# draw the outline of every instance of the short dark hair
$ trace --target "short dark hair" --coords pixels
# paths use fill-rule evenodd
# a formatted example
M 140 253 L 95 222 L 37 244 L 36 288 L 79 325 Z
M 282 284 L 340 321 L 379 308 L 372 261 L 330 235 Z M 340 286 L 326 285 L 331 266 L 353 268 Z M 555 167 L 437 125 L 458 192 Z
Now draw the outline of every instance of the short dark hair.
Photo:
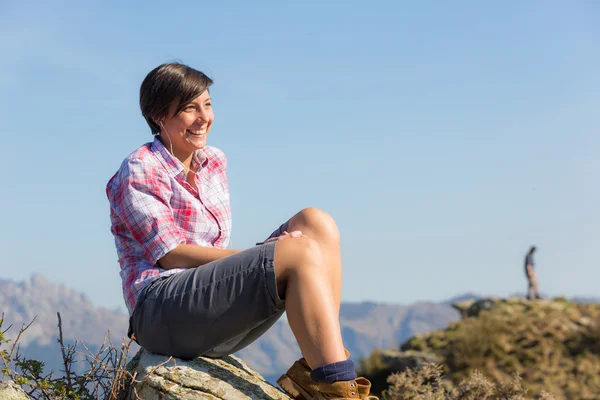
M 166 116 L 172 103 L 177 102 L 174 116 L 180 113 L 184 108 L 188 104 L 194 99 L 199 96 L 211 86 L 213 82 L 207 75 L 186 65 L 175 62 L 163 64 L 152 70 L 145 78 L 140 87 L 140 106 L 142 114 L 150 127 L 153 135 L 160 135 L 160 128 L 156 121 Z
M 530 250 L 529 251 L 530 254 L 536 251 L 536 246 L 531 246 Z

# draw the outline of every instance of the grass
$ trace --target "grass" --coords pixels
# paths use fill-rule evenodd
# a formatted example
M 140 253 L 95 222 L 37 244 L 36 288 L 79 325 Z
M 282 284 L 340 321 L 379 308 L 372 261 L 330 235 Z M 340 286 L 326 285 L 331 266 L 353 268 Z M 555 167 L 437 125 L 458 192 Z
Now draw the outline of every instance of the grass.
M 600 388 L 600 304 L 577 304 L 564 299 L 532 301 L 513 298 L 497 301 L 493 308 L 481 311 L 477 316 L 465 318 L 442 331 L 431 332 L 411 338 L 400 347 L 402 351 L 412 350 L 436 354 L 441 360 L 439 383 L 434 387 L 446 388 L 445 392 L 436 393 L 434 389 L 424 397 L 399 397 L 401 390 L 387 393 L 389 399 L 470 399 L 470 393 L 477 388 L 479 395 L 492 399 L 524 399 L 525 394 L 518 391 L 517 378 L 522 389 L 533 398 L 547 398 L 550 392 L 556 400 L 571 399 L 599 399 Z M 361 362 L 360 372 L 373 381 L 373 388 L 382 388 L 391 382 L 384 382 L 382 377 L 400 371 L 391 371 L 374 353 Z M 406 371 L 402 381 L 397 377 L 390 383 L 406 390 L 409 383 L 414 386 L 408 393 L 418 393 L 414 387 L 428 386 Z M 437 382 L 434 370 L 423 371 L 428 381 Z M 516 388 L 510 396 L 506 391 L 508 387 Z M 452 392 L 459 389 L 463 390 L 463 394 Z

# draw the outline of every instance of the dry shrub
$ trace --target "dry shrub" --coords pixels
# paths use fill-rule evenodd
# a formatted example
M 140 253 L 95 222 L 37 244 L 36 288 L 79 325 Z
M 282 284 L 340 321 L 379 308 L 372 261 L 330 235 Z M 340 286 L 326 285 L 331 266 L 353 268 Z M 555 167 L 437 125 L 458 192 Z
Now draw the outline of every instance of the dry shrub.
M 384 399 L 389 400 L 527 400 L 526 391 L 521 384 L 521 378 L 515 374 L 510 382 L 501 382 L 497 387 L 479 372 L 475 371 L 466 379 L 460 382 L 458 388 L 450 389 L 443 380 L 442 367 L 431 364 L 427 364 L 417 371 L 410 370 L 400 373 L 393 374 L 387 379 L 390 386 L 383 394 Z M 544 392 L 535 400 L 554 400 L 554 396 Z
M 442 367 L 437 365 L 430 364 L 426 364 L 416 372 L 412 368 L 400 373 L 396 373 L 389 376 L 388 382 L 391 386 L 383 393 L 384 399 L 395 400 L 443 400 L 447 399 L 442 380 Z
M 8 379 L 21 386 L 30 398 L 38 400 L 125 400 L 130 394 L 135 398 L 139 398 L 135 393 L 132 384 L 135 380 L 135 375 L 126 370 L 126 364 L 132 340 L 121 343 L 117 348 L 113 345 L 108 332 L 103 344 L 97 352 L 90 351 L 83 342 L 77 341 L 71 345 L 65 344 L 63 339 L 62 322 L 59 312 L 57 313 L 59 334 L 58 341 L 61 351 L 64 370 L 50 372 L 44 371 L 44 363 L 37 360 L 27 359 L 19 353 L 19 341 L 22 335 L 31 325 L 35 320 L 28 325 L 22 325 L 14 341 L 9 339 L 6 334 L 11 327 L 2 330 L 4 315 L 0 316 L 0 348 L 3 344 L 8 347 L 0 350 L 0 361 L 2 365 L 0 381 Z M 76 364 L 83 361 L 86 365 L 85 371 L 81 373 L 77 372 Z

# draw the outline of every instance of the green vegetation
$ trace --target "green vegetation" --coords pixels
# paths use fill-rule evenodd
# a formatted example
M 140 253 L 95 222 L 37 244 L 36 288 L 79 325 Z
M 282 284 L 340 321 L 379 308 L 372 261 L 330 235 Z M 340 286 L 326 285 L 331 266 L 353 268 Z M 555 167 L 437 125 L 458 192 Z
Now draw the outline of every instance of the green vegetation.
M 403 352 L 433 353 L 439 358 L 441 366 L 439 370 L 441 375 L 437 378 L 429 365 L 428 370 L 419 372 L 410 371 L 402 375 L 394 375 L 387 383 L 393 384 L 386 392 L 387 399 L 469 399 L 473 398 L 508 399 L 523 399 L 524 393 L 515 392 L 512 398 L 503 393 L 503 382 L 516 382 L 515 377 L 519 378 L 519 385 L 531 396 L 546 396 L 550 393 L 557 399 L 597 399 L 600 392 L 600 304 L 576 304 L 563 299 L 532 301 L 512 298 L 495 301 L 490 309 L 477 310 L 474 304 L 469 314 L 460 322 L 451 324 L 447 329 L 413 337 L 400 347 Z M 379 351 L 361 361 L 362 374 L 373 381 L 374 387 L 383 387 L 382 377 L 393 373 Z M 408 397 L 398 394 L 408 386 L 419 387 L 419 380 L 438 382 L 432 385 L 442 391 L 434 396 Z M 480 388 L 489 397 L 456 397 L 456 391 L 469 385 Z
M 71 345 L 66 345 L 63 340 L 61 315 L 57 313 L 59 334 L 57 342 L 61 350 L 64 369 L 58 373 L 54 371 L 48 372 L 44 371 L 44 363 L 23 357 L 18 350 L 18 343 L 22 335 L 32 324 L 22 326 L 14 340 L 9 339 L 7 334 L 10 328 L 2 330 L 4 315 L 0 316 L 0 362 L 2 367 L 0 377 L 0 381 L 9 380 L 22 387 L 30 398 L 38 400 L 125 400 L 129 394 L 130 383 L 136 378 L 125 368 L 131 342 L 121 344 L 119 348 L 114 347 L 108 336 L 98 352 L 93 354 L 82 342 L 77 342 Z M 87 366 L 86 371 L 80 374 L 76 372 L 75 364 L 84 362 Z M 80 351 L 77 347 L 85 349 Z

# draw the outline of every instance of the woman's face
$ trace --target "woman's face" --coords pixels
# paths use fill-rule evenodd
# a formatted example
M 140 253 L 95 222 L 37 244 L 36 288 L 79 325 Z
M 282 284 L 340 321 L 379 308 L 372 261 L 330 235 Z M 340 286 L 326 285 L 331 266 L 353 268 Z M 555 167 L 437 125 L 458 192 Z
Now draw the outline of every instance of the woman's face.
M 173 154 L 183 162 L 195 151 L 203 148 L 206 144 L 207 137 L 214 118 L 209 91 L 205 91 L 191 102 L 184 106 L 183 110 L 178 114 L 173 116 L 176 106 L 175 102 L 170 106 L 168 114 L 163 121 L 160 136 L 165 147 L 170 150 L 172 145 Z

